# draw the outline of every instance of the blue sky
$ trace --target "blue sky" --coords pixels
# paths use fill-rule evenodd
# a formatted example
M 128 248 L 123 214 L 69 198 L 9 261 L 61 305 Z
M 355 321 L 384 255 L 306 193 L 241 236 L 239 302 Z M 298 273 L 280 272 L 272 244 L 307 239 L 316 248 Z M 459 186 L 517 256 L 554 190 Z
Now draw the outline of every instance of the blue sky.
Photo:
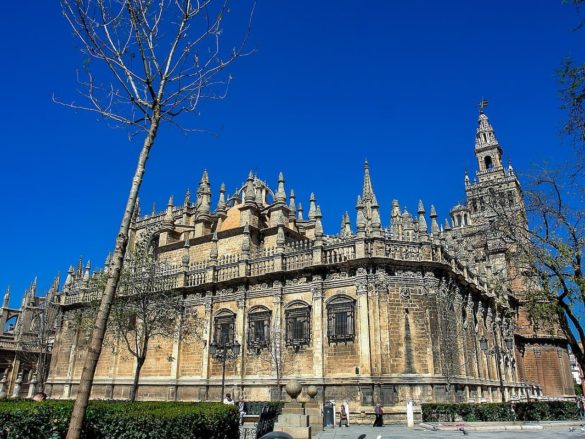
M 232 69 L 234 80 L 226 101 L 206 103 L 189 124 L 217 133 L 184 135 L 170 126 L 162 129 L 150 159 L 141 193 L 142 211 L 149 211 L 154 201 L 161 210 L 172 193 L 181 201 L 187 186 L 194 190 L 205 167 L 209 172 L 215 201 L 222 180 L 230 191 L 244 181 L 250 168 L 275 185 L 279 171 L 284 171 L 287 191 L 294 187 L 298 200 L 307 205 L 312 190 L 322 208 L 326 233 L 337 233 L 343 211 L 348 210 L 355 224 L 355 199 L 361 188 L 363 159 L 368 158 L 384 225 L 388 225 L 391 200 L 395 197 L 412 211 L 421 197 L 428 209 L 434 203 L 442 220 L 451 206 L 463 199 L 463 170 L 476 171 L 473 145 L 478 103 L 483 96 L 491 100 L 487 112 L 507 156 L 519 173 L 529 172 L 534 163 L 563 160 L 571 146 L 560 134 L 565 114 L 559 109 L 557 68 L 566 55 L 582 59 L 582 33 L 572 32 L 580 17 L 573 7 L 554 0 L 511 1 L 379 1 L 357 2 L 325 0 L 318 1 L 259 1 L 250 43 L 257 53 L 238 62 Z M 58 2 L 8 2 L 0 15 L 0 51 L 3 60 L 0 75 L 4 99 L 0 109 L 0 186 L 2 242 L 0 249 L 0 292 L 10 284 L 13 292 L 11 303 L 16 306 L 25 288 L 38 275 L 40 292 L 46 291 L 57 272 L 63 273 L 82 256 L 100 266 L 115 240 L 141 138 L 129 141 L 126 131 L 112 128 L 94 115 L 70 110 L 52 103 L 52 96 L 76 100 L 76 71 L 84 61 L 77 43 L 61 15 Z

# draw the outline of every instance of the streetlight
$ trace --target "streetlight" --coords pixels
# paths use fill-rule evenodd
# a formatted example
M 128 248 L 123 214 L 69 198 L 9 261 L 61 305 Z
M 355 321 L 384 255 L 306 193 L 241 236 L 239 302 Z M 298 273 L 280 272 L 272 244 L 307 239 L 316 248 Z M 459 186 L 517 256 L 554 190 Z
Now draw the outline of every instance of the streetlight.
M 505 397 L 503 379 L 501 368 L 501 356 L 505 351 L 498 346 L 497 345 L 490 350 L 488 347 L 488 342 L 485 336 L 482 336 L 480 340 L 480 349 L 487 355 L 495 355 L 496 357 L 497 369 L 500 387 L 502 402 L 504 403 L 506 402 Z M 513 338 L 509 337 L 505 339 L 505 343 L 508 350 L 512 350 L 513 346 Z
M 212 342 L 209 347 L 209 354 L 217 360 L 222 362 L 222 372 L 221 395 L 221 402 L 224 398 L 225 376 L 226 360 L 231 360 L 237 358 L 240 352 L 240 344 L 236 341 L 233 343 L 222 341 L 218 343 Z

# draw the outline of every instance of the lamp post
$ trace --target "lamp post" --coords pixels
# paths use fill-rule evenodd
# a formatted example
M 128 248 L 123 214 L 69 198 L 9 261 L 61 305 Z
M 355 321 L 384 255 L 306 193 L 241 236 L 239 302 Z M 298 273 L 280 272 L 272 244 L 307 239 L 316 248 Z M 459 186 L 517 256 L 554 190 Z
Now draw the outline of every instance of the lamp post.
M 222 341 L 218 343 L 212 342 L 209 347 L 209 352 L 211 356 L 222 363 L 222 373 L 221 392 L 220 401 L 223 401 L 224 397 L 225 377 L 226 361 L 231 360 L 237 358 L 240 352 L 240 344 L 236 341 L 232 343 Z
M 496 357 L 497 369 L 500 387 L 502 403 L 506 402 L 504 390 L 504 386 L 502 373 L 501 366 L 501 356 L 505 351 L 500 348 L 497 344 L 491 349 L 489 349 L 487 340 L 484 335 L 480 340 L 480 347 L 484 354 L 489 355 L 495 355 Z M 513 346 L 513 338 L 509 337 L 505 339 L 506 346 L 508 350 L 512 350 Z

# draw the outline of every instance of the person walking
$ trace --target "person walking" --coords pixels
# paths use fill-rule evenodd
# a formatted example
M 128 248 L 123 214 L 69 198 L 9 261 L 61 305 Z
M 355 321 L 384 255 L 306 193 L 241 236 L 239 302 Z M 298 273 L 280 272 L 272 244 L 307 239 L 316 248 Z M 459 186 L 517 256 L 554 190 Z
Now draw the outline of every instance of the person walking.
M 244 417 L 247 413 L 248 408 L 244 398 L 240 397 L 238 405 L 238 407 L 240 418 L 240 425 L 244 425 Z
M 375 405 L 375 411 L 374 409 L 375 415 L 375 420 L 373 426 L 376 427 L 382 427 L 383 425 L 383 410 L 380 404 L 379 403 Z
M 339 426 L 340 428 L 343 424 L 345 427 L 349 427 L 348 422 L 347 410 L 345 405 L 343 403 L 340 408 L 340 415 Z

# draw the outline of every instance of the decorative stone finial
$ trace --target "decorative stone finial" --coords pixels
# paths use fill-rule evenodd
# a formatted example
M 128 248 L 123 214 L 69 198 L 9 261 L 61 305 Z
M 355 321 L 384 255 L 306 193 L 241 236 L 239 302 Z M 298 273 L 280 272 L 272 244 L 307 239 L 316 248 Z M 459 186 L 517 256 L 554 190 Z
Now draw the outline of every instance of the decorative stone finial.
M 285 389 L 288 395 L 294 400 L 299 396 L 302 391 L 302 387 L 300 383 L 297 380 L 293 379 L 286 384 Z

